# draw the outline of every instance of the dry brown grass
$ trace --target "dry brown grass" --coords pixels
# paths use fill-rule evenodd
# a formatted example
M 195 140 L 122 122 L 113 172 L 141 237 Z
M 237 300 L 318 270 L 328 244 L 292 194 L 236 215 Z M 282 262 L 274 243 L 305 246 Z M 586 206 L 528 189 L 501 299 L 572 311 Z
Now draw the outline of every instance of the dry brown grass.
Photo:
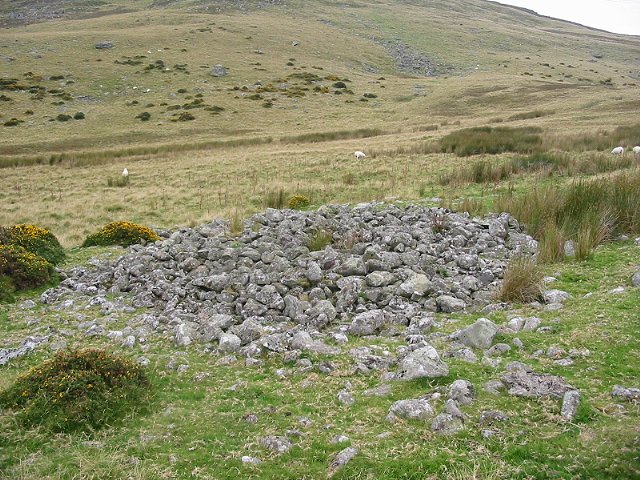
M 50 227 L 66 246 L 75 245 L 100 225 L 119 219 L 160 226 L 194 224 L 215 217 L 231 218 L 236 208 L 244 215 L 263 208 L 264 191 L 280 189 L 306 195 L 314 203 L 380 200 L 390 196 L 413 200 L 426 194 L 456 197 L 455 189 L 435 185 L 437 176 L 465 165 L 465 161 L 437 153 L 439 138 L 462 128 L 485 125 L 498 116 L 511 119 L 510 126 L 542 126 L 550 146 L 570 144 L 550 137 L 556 130 L 579 137 L 609 126 L 634 124 L 637 110 L 620 106 L 635 105 L 638 88 L 628 75 L 628 60 L 639 43 L 636 39 L 597 33 L 588 49 L 577 34 L 586 30 L 565 24 L 567 34 L 541 33 L 514 16 L 512 8 L 450 1 L 459 14 L 459 24 L 450 25 L 448 13 L 435 4 L 396 6 L 358 2 L 346 12 L 341 4 L 304 2 L 304 17 L 294 8 L 274 8 L 242 15 L 232 10 L 216 15 L 178 9 L 142 11 L 70 21 L 63 20 L 0 31 L 0 41 L 14 58 L 2 75 L 28 83 L 27 71 L 43 78 L 37 84 L 66 92 L 73 98 L 58 106 L 51 103 L 59 97 L 34 100 L 30 94 L 9 92 L 12 102 L 4 102 L 1 120 L 16 116 L 26 121 L 17 127 L 0 127 L 0 163 L 31 162 L 32 166 L 3 169 L 0 178 L 0 224 L 28 222 Z M 452 76 L 417 78 L 397 72 L 384 47 L 357 33 L 364 24 L 381 39 L 397 37 L 452 69 Z M 292 74 L 306 73 L 345 79 L 354 95 L 325 94 L 294 87 L 301 97 L 270 89 Z M 487 24 L 506 48 L 496 53 L 487 47 L 471 53 L 466 46 L 476 37 L 469 28 L 485 8 L 496 9 Z M 185 105 L 197 100 L 225 108 L 219 113 L 190 108 L 196 120 L 172 123 L 170 105 Z M 106 179 L 117 176 L 124 166 L 131 170 L 131 184 L 123 188 L 108 188 Z M 60 113 L 86 112 L 86 120 L 48 121 Z M 215 62 L 230 68 L 227 77 L 215 78 L 207 74 Z M 170 71 L 144 71 L 144 66 L 161 59 Z M 248 98 L 260 87 L 272 108 Z M 531 19 L 539 28 L 558 29 L 558 21 Z M 97 51 L 93 45 L 104 38 L 113 41 L 116 48 Z M 352 151 L 363 150 L 370 155 L 364 162 L 354 162 Z M 592 62 L 593 44 L 608 60 Z M 133 66 L 113 63 L 139 57 L 143 64 Z M 142 122 L 134 117 L 143 111 L 151 112 L 151 121 Z M 365 91 L 377 95 L 366 102 L 359 101 Z M 133 9 L 149 4 L 140 1 L 128 4 Z M 530 56 L 530 44 L 536 44 L 537 56 Z M 611 76 L 613 87 L 599 83 Z M 555 112 L 538 117 L 527 112 Z M 368 131 L 376 136 L 352 138 Z M 65 79 L 51 80 L 51 75 L 64 75 Z M 173 66 L 186 64 L 188 73 Z M 304 39 L 296 47 L 291 39 Z

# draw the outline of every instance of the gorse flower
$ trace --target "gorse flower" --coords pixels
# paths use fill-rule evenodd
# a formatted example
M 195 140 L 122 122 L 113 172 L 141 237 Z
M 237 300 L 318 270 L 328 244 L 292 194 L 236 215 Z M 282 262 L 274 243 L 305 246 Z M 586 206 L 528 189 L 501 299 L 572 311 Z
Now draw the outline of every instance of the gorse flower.
M 97 232 L 87 237 L 83 243 L 83 247 L 101 245 L 101 246 L 114 245 L 127 246 L 138 243 L 159 241 L 160 238 L 154 231 L 147 227 L 126 221 L 117 221 L 108 224 L 103 227 Z

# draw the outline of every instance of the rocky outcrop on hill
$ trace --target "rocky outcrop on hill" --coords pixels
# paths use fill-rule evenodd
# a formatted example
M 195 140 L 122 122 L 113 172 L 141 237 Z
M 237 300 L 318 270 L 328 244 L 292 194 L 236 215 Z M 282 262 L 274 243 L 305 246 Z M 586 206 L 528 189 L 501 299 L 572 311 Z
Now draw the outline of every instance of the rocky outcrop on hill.
M 398 325 L 414 325 L 415 329 L 426 312 L 469 310 L 488 305 L 511 255 L 536 252 L 536 241 L 521 232 L 518 222 L 506 214 L 477 219 L 438 208 L 371 203 L 354 206 L 327 206 L 311 212 L 269 209 L 248 219 L 241 236 L 230 236 L 225 222 L 217 221 L 192 229 L 184 228 L 167 235 L 164 240 L 145 246 L 134 246 L 120 260 L 98 263 L 95 269 L 79 268 L 70 271 L 58 288 L 46 291 L 40 299 L 46 304 L 69 297 L 88 296 L 92 305 L 101 305 L 105 311 L 126 307 L 107 299 L 107 295 L 114 295 L 135 307 L 148 307 L 153 314 L 145 314 L 147 327 L 171 335 L 178 345 L 187 345 L 193 341 L 216 342 L 228 353 L 252 346 L 274 351 L 287 351 L 295 333 L 302 330 L 321 331 L 342 325 L 341 332 L 359 336 L 374 335 Z M 320 232 L 331 243 L 312 251 Z M 325 347 L 308 339 L 309 348 L 321 349 Z

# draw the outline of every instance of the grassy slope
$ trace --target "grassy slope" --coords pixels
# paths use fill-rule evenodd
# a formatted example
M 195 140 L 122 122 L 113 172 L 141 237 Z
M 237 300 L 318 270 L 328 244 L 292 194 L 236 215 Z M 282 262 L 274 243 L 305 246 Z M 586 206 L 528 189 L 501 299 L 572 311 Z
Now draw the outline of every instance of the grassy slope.
M 637 109 L 637 39 L 600 32 L 527 14 L 518 9 L 486 3 L 452 1 L 427 3 L 304 2 L 245 12 L 230 7 L 218 14 L 205 14 L 200 1 L 78 20 L 58 20 L 0 31 L 2 53 L 13 58 L 3 76 L 69 93 L 73 99 L 56 106 L 61 97 L 47 93 L 42 101 L 25 92 L 4 92 L 12 101 L 2 103 L 2 121 L 15 117 L 25 121 L 19 127 L 0 127 L 0 163 L 36 159 L 57 162 L 56 153 L 67 152 L 61 165 L 4 169 L 0 182 L 0 223 L 32 222 L 50 227 L 68 246 L 80 244 L 85 235 L 108 221 L 123 218 L 160 226 L 198 222 L 238 210 L 243 213 L 260 209 L 265 189 L 281 187 L 311 196 L 313 203 L 356 201 L 395 196 L 453 195 L 436 187 L 435 180 L 441 170 L 463 163 L 458 159 L 428 153 L 425 143 L 455 129 L 507 119 L 514 114 L 542 110 L 543 117 L 508 123 L 542 125 L 547 136 L 593 131 L 634 122 Z M 414 78 L 397 71 L 392 58 L 375 39 L 404 43 L 452 70 L 431 78 Z M 313 88 L 287 76 L 306 73 L 345 78 L 354 95 L 302 91 L 305 97 L 287 96 L 298 88 Z M 282 137 L 311 132 L 353 131 L 364 128 L 378 128 L 384 135 L 366 139 L 347 140 L 294 144 L 280 142 Z M 192 103 L 199 93 L 204 104 L 226 109 L 218 114 L 193 108 L 194 122 L 172 122 L 176 111 L 167 107 Z M 126 165 L 132 173 L 132 186 L 125 190 L 107 187 L 108 178 L 116 176 Z M 273 142 L 255 147 L 239 145 L 221 149 L 210 142 L 253 139 Z M 263 99 L 251 100 L 257 84 L 278 86 L 287 79 L 288 91 L 262 93 Z M 354 149 L 363 149 L 377 156 L 363 165 L 348 161 Z M 229 67 L 229 76 L 214 79 L 207 72 L 217 62 Z M 59 113 L 85 112 L 87 120 L 52 121 Z M 170 72 L 144 71 L 144 66 L 162 59 Z M 105 39 L 113 41 L 116 48 L 96 51 L 94 44 Z M 143 111 L 151 112 L 151 121 L 141 122 L 134 117 Z M 27 72 L 44 77 L 39 83 L 22 77 Z M 130 59 L 144 62 L 134 66 L 113 63 Z M 149 5 L 140 1 L 128 6 L 132 9 Z M 173 67 L 185 63 L 189 74 Z M 361 102 L 365 92 L 378 96 Z M 63 80 L 49 80 L 51 75 L 65 75 Z M 262 107 L 266 100 L 273 100 L 272 108 Z M 321 85 L 331 87 L 334 81 L 322 80 Z
M 638 250 L 629 243 L 600 248 L 593 259 L 583 264 L 560 264 L 548 268 L 559 280 L 554 286 L 569 291 L 574 297 L 562 312 L 517 311 L 522 315 L 540 315 L 553 333 L 523 333 L 517 336 L 525 343 L 524 355 L 509 351 L 502 361 L 523 360 L 532 365 L 536 371 L 562 375 L 582 393 L 583 402 L 577 419 L 568 425 L 559 418 L 560 402 L 495 397 L 481 390 L 482 383 L 497 376 L 497 370 L 450 359 L 451 375 L 444 379 L 393 384 L 391 396 L 381 399 L 362 396 L 363 390 L 379 385 L 378 375 L 348 375 L 352 362 L 347 355 L 329 359 L 338 368 L 330 375 L 297 372 L 294 364 L 285 364 L 286 378 L 278 378 L 274 371 L 283 366 L 278 356 L 267 360 L 265 367 L 247 368 L 239 364 L 216 366 L 215 358 L 193 345 L 177 358 L 166 340 L 151 339 L 148 353 L 158 392 L 154 415 L 128 420 L 125 425 L 89 437 L 67 435 L 47 436 L 44 432 L 13 429 L 10 415 L 0 415 L 0 467 L 8 478 L 237 478 L 323 478 L 332 455 L 351 443 L 361 451 L 335 478 L 506 478 L 633 478 L 637 476 L 638 406 L 630 404 L 620 411 L 609 395 L 614 384 L 631 385 L 638 379 L 637 316 L 640 298 L 631 290 L 612 296 L 608 290 L 627 283 Z M 390 424 L 383 420 L 392 401 L 424 395 L 458 378 L 470 380 L 478 389 L 478 398 L 463 410 L 468 416 L 466 431 L 451 438 L 438 437 L 418 421 Z M 8 305 L 0 316 L 0 324 L 9 343 L 29 333 L 25 322 L 36 313 L 42 326 L 64 327 L 67 313 L 22 310 Z M 303 433 L 289 453 L 274 457 L 258 445 L 259 436 L 283 434 L 286 429 L 298 429 Z M 554 364 L 547 357 L 527 358 L 529 353 L 552 346 L 590 350 L 590 355 L 565 368 Z M 500 433 L 489 439 L 482 438 L 477 422 L 481 411 L 498 408 L 512 417 L 507 423 L 492 426 Z M 19 373 L 48 354 L 44 350 L 11 363 L 0 377 L 0 387 L 6 386 Z M 445 334 L 472 322 L 476 316 L 450 316 L 442 330 Z M 357 403 L 351 407 L 340 404 L 335 397 L 348 380 Z M 74 333 L 68 337 L 69 344 L 109 346 L 108 342 Z M 191 366 L 185 375 L 164 371 L 171 356 Z M 265 462 L 257 467 L 241 466 L 241 455 L 255 455 Z M 374 342 L 393 351 L 402 341 L 387 339 Z M 348 444 L 332 445 L 331 438 L 344 433 L 351 439 Z M 211 376 L 198 383 L 191 380 L 196 372 L 208 372 Z M 242 420 L 249 412 L 259 416 L 256 424 Z M 353 338 L 348 346 L 369 345 L 366 340 Z M 314 423 L 303 427 L 297 422 L 304 415 Z M 492 320 L 504 322 L 504 314 L 493 314 Z M 496 340 L 511 343 L 512 334 Z M 580 298 L 589 291 L 594 295 L 587 299 Z M 228 388 L 238 383 L 240 387 L 231 392 Z M 312 355 L 315 364 L 323 359 Z M 390 431 L 385 439 L 376 436 Z M 123 320 L 109 326 L 116 329 Z M 86 315 L 99 315 L 88 309 Z
M 636 122 L 638 40 L 528 15 L 512 7 L 456 0 L 448 2 L 289 2 L 289 6 L 243 12 L 228 7 L 218 15 L 205 14 L 200 1 L 169 5 L 174 9 L 145 9 L 151 2 L 110 2 L 89 18 L 60 20 L 0 31 L 1 55 L 14 57 L 2 77 L 65 75 L 62 81 L 43 80 L 41 85 L 70 92 L 76 99 L 54 106 L 55 97 L 33 102 L 28 94 L 5 92 L 14 101 L 2 103 L 2 121 L 15 116 L 26 121 L 19 127 L 0 127 L 0 155 L 3 159 L 66 152 L 80 152 L 62 164 L 3 169 L 0 179 L 0 223 L 35 223 L 50 227 L 67 246 L 76 245 L 99 225 L 121 218 L 162 226 L 200 222 L 213 216 L 261 209 L 264 190 L 280 187 L 310 195 L 314 204 L 365 200 L 393 195 L 405 198 L 470 195 L 484 199 L 505 188 L 527 189 L 535 179 L 527 177 L 493 187 L 473 186 L 457 189 L 437 186 L 437 175 L 465 165 L 469 160 L 429 152 L 428 142 L 453 130 L 507 118 L 515 113 L 544 110 L 547 115 L 507 125 L 541 125 L 547 135 L 587 132 Z M 343 355 L 333 375 L 295 373 L 290 364 L 288 378 L 275 380 L 280 359 L 268 359 L 265 368 L 247 369 L 240 365 L 218 366 L 195 346 L 185 351 L 190 370 L 182 376 L 163 370 L 174 351 L 165 341 L 152 341 L 148 355 L 159 391 L 155 414 L 96 435 L 97 445 L 80 436 L 50 436 L 38 431 L 19 431 L 9 415 L 0 414 L 0 478 L 323 478 L 332 454 L 345 447 L 331 444 L 330 438 L 345 432 L 361 452 L 336 478 L 637 478 L 638 408 L 630 405 L 621 413 L 608 395 L 615 383 L 634 387 L 638 377 L 637 315 L 639 298 L 633 289 L 613 298 L 607 290 L 627 283 L 637 257 L 637 247 L 621 244 L 604 247 L 589 262 L 546 267 L 574 297 L 563 312 L 541 314 L 554 329 L 550 335 L 520 334 L 528 353 L 553 345 L 589 349 L 592 355 L 565 369 L 544 358 L 527 360 L 536 370 L 563 375 L 583 392 L 584 405 L 574 425 L 559 422 L 559 403 L 491 397 L 483 391 L 468 409 L 468 431 L 451 439 L 435 437 L 426 426 L 414 423 L 387 424 L 383 418 L 393 400 L 416 397 L 462 377 L 478 386 L 496 375 L 492 369 L 451 361 L 452 375 L 443 381 L 394 384 L 392 396 L 383 400 L 363 397 L 360 392 L 379 383 L 377 377 L 345 377 L 351 361 Z M 269 109 L 229 88 L 266 84 L 300 71 L 349 78 L 355 96 L 311 94 L 296 99 L 273 93 L 274 105 Z M 392 59 L 370 36 L 406 43 L 453 70 L 435 78 L 414 78 L 396 71 Z M 1 347 L 13 346 L 34 329 L 26 324 L 35 317 L 41 327 L 66 328 L 66 314 L 48 310 L 24 311 L 13 305 L 0 307 Z M 303 133 L 368 128 L 381 128 L 384 136 L 313 143 L 284 143 L 279 137 Z M 194 108 L 195 121 L 174 124 L 160 103 L 183 104 L 200 91 L 206 103 L 226 108 L 216 116 Z M 304 431 L 289 454 L 273 458 L 258 445 L 259 436 L 282 433 L 290 427 Z M 495 438 L 484 440 L 475 425 L 482 409 L 500 408 L 513 418 Z M 201 141 L 274 137 L 269 145 L 181 150 Z M 0 389 L 49 353 L 43 349 L 1 369 Z M 160 153 L 117 158 L 85 152 L 163 145 Z M 159 58 L 169 66 L 187 63 L 189 72 L 134 73 Z M 354 385 L 355 407 L 343 407 L 335 398 L 347 379 Z M 109 188 L 106 183 L 126 166 L 132 171 L 130 188 Z M 84 123 L 48 121 L 59 113 L 83 110 L 88 115 Z M 206 71 L 217 62 L 230 68 L 229 76 L 214 80 Z M 266 460 L 260 467 L 242 467 L 240 457 L 246 453 Z M 475 317 L 461 316 L 444 326 L 445 333 L 472 322 Z M 113 61 L 146 54 L 141 66 L 116 65 Z M 365 164 L 352 161 L 349 152 L 364 148 L 370 155 Z M 113 40 L 114 50 L 95 50 L 95 42 Z M 69 264 L 85 262 L 88 252 L 73 252 Z M 70 345 L 87 344 L 87 338 L 72 331 Z M 147 124 L 133 118 L 145 109 L 154 115 Z M 204 370 L 212 376 L 195 384 L 191 375 Z M 257 425 L 241 420 L 249 411 L 259 416 Z M 314 423 L 304 429 L 296 421 L 304 414 Z M 106 16 L 102 15 L 122 6 L 135 11 Z M 379 95 L 367 103 L 358 101 L 366 91 Z M 248 384 L 233 393 L 226 389 L 241 380 Z M 522 358 L 512 351 L 504 361 Z M 388 430 L 392 435 L 384 439 L 375 436 Z M 397 342 L 384 340 L 392 351 Z M 88 319 L 100 313 L 86 310 Z M 353 346 L 367 343 L 353 338 Z

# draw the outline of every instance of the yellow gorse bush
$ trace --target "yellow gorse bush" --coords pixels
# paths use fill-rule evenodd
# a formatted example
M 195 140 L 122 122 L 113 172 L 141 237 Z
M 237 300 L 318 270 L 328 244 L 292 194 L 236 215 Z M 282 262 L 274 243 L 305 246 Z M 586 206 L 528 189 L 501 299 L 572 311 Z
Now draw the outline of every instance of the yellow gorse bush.
M 63 260 L 65 256 L 64 250 L 55 236 L 49 230 L 30 224 L 22 224 L 9 227 L 0 227 L 0 244 L 10 245 L 22 247 L 27 251 L 38 255 L 54 265 Z
M 40 286 L 49 282 L 54 278 L 54 270 L 53 265 L 41 256 L 26 250 L 22 246 L 0 244 L 0 280 L 4 279 L 3 284 L 8 284 L 13 288 L 19 290 Z M 0 295 L 0 300 L 4 299 Z
M 82 246 L 107 245 L 116 245 L 127 246 L 138 243 L 147 242 L 153 242 L 161 239 L 152 229 L 145 226 L 126 221 L 116 221 L 108 224 L 103 227 L 97 232 L 87 237 Z
M 29 370 L 17 378 L 13 386 L 0 393 L 0 407 L 9 408 L 16 411 L 16 419 L 26 426 L 42 425 L 56 431 L 67 431 L 97 429 L 124 418 L 133 410 L 143 407 L 150 398 L 150 383 L 143 367 L 130 360 L 99 349 L 85 349 L 60 351 L 52 358 Z

